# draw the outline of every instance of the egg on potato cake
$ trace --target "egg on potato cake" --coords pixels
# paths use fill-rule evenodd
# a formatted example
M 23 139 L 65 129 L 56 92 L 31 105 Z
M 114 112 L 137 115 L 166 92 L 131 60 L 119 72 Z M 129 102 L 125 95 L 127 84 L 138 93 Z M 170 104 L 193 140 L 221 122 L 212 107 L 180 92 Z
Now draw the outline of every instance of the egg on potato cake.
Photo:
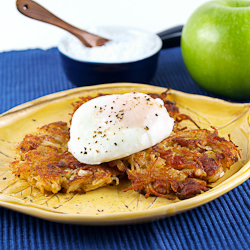
M 169 199 L 186 199 L 209 189 L 209 183 L 214 182 L 223 176 L 226 170 L 238 160 L 239 152 L 236 145 L 230 140 L 220 137 L 216 129 L 212 131 L 200 128 L 188 115 L 180 113 L 175 102 L 168 100 L 166 92 L 159 94 L 129 93 L 121 95 L 99 95 L 95 97 L 82 97 L 74 103 L 70 127 L 64 122 L 60 121 L 45 125 L 38 129 L 37 133 L 26 135 L 17 148 L 19 159 L 10 164 L 10 168 L 17 178 L 26 179 L 30 185 L 39 188 L 42 193 L 75 192 L 82 193 L 102 187 L 109 184 L 119 185 L 120 178 L 125 178 L 131 182 L 131 186 L 127 190 L 133 190 L 149 196 L 157 196 Z M 179 126 L 183 120 L 189 120 L 195 124 L 197 129 L 189 129 Z

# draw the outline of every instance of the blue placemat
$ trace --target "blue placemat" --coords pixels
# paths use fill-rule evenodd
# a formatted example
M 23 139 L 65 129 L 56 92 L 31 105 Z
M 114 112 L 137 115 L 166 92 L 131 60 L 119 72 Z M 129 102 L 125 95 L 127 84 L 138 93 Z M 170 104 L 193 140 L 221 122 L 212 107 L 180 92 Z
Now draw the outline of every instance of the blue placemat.
M 238 187 L 214 201 L 193 210 L 168 218 L 145 224 L 105 227 L 95 227 L 71 225 L 55 223 L 35 218 L 6 209 L 0 207 L 0 249 L 14 249 L 18 250 L 29 249 L 41 250 L 48 249 L 85 249 L 89 250 L 96 249 L 118 250 L 127 249 L 179 249 L 250 249 L 250 182 L 249 180 Z M 6 52 L 0 54 L 0 113 L 5 111 L 17 105 L 41 96 L 74 87 L 66 78 L 61 68 L 59 55 L 57 49 L 53 48 L 45 51 L 39 49 L 33 50 Z M 150 84 L 167 87 L 191 93 L 214 96 L 196 85 L 189 76 L 182 60 L 180 48 L 174 48 L 161 51 L 157 73 Z

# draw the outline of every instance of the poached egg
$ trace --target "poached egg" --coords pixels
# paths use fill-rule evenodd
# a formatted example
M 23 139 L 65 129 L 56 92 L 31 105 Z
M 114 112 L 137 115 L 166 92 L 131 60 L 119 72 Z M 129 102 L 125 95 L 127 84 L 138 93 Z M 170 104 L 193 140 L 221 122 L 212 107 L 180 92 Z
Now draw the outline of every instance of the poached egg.
M 146 94 L 133 92 L 120 95 L 111 95 L 101 96 L 90 100 L 79 107 L 73 115 L 70 130 L 70 139 L 68 143 L 68 149 L 79 162 L 90 164 L 98 164 L 125 157 L 153 146 L 169 136 L 173 129 L 174 119 L 170 117 L 161 99 L 155 99 Z

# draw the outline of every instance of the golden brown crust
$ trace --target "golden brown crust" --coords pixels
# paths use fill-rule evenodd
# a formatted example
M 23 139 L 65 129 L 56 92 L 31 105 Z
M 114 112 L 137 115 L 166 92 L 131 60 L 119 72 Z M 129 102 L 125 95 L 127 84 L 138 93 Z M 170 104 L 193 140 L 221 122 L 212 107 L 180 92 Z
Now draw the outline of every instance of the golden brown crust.
M 146 194 L 146 197 L 153 195 L 164 197 L 171 199 L 177 195 L 178 198 L 183 199 L 189 198 L 204 191 L 208 191 L 208 183 L 214 182 L 223 176 L 225 171 L 234 163 L 238 160 L 238 152 L 237 148 L 232 142 L 218 136 L 217 130 L 212 131 L 199 129 L 200 130 L 194 130 L 180 131 L 169 137 L 151 148 L 135 154 L 129 157 L 130 167 L 126 169 L 128 176 L 132 183 L 131 189 Z
M 96 165 L 88 165 L 78 162 L 67 150 L 67 142 L 69 138 L 69 129 L 66 122 L 56 122 L 44 126 L 38 129 L 38 133 L 33 135 L 26 135 L 25 137 L 18 147 L 18 149 L 21 160 L 13 162 L 9 165 L 12 171 L 16 176 L 26 180 L 33 186 L 35 186 L 41 190 L 41 192 L 51 192 L 56 193 L 60 191 L 69 192 L 86 192 L 117 181 L 117 176 L 122 174 L 116 168 L 110 167 L 106 164 Z

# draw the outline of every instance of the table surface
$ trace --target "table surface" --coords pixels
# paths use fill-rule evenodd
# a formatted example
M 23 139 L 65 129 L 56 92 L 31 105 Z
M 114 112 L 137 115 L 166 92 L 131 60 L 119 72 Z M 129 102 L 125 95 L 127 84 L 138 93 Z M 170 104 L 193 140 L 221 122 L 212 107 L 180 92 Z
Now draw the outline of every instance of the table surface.
M 172 217 L 155 221 L 150 223 L 100 227 L 63 224 L 48 221 L 29 216 L 0 207 L 0 249 L 14 249 L 18 250 L 29 249 L 41 250 L 48 249 L 151 249 L 250 249 L 250 181 L 248 180 L 241 185 L 219 198 L 205 205 Z M 14 0 L 4 2 L 0 11 L 0 23 L 9 25 L 0 25 L 0 31 L 3 35 L 0 40 L 0 114 L 17 105 L 51 93 L 74 88 L 73 84 L 68 81 L 62 70 L 59 55 L 55 46 L 63 31 L 48 25 L 34 21 L 23 16 L 16 11 Z M 40 3 L 76 26 L 83 27 L 90 23 L 94 25 L 103 24 L 112 24 L 116 19 L 116 24 L 142 28 L 157 32 L 165 28 L 184 23 L 193 10 L 206 0 L 178 0 L 174 1 L 158 0 L 153 1 L 149 0 L 125 1 L 121 3 L 113 0 L 102 1 L 98 0 L 88 1 L 74 0 L 74 5 L 70 5 L 67 0 L 39 0 Z M 212 94 L 199 87 L 190 77 L 183 62 L 180 48 L 161 50 L 157 71 L 150 84 L 171 88 L 190 93 L 219 97 Z

